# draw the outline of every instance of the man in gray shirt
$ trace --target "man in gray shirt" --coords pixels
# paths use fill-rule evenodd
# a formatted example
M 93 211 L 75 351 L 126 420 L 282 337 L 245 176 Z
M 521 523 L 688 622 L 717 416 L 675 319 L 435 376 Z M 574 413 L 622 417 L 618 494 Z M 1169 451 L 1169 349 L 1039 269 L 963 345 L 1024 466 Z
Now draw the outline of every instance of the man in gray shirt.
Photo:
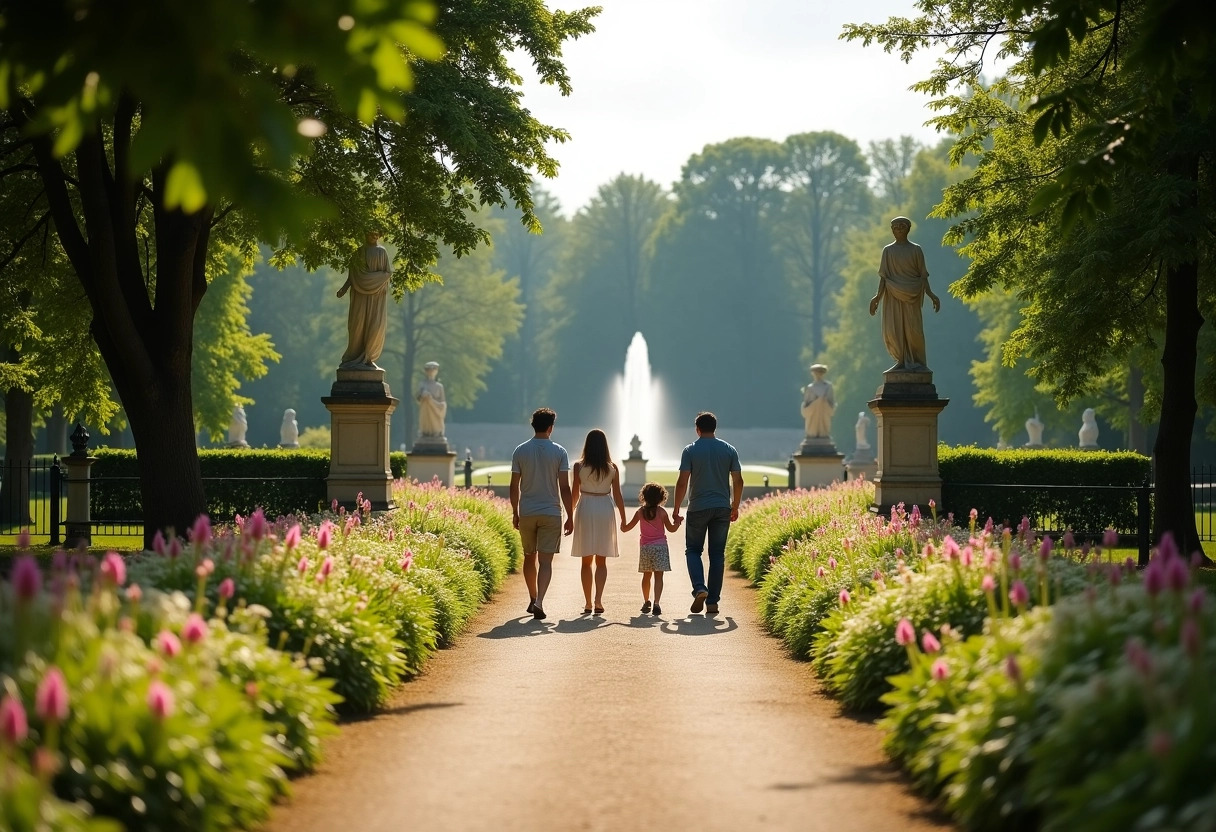
M 698 613 L 705 609 L 712 614 L 717 613 L 724 578 L 725 548 L 730 523 L 737 520 L 744 485 L 737 451 L 733 446 L 715 437 L 717 421 L 713 413 L 701 412 L 695 420 L 697 441 L 685 447 L 682 453 L 674 500 L 673 519 L 678 523 L 680 519 L 680 508 L 687 491 L 689 496 L 686 530 L 686 560 L 694 598 L 690 612 Z M 705 579 L 702 556 L 707 536 L 709 565 L 708 584 Z
M 533 413 L 531 421 L 535 436 L 513 451 L 510 493 L 514 527 L 520 532 L 524 554 L 523 574 L 531 597 L 526 611 L 541 620 L 546 616 L 543 606 L 544 597 L 551 580 L 553 555 L 559 551 L 562 532 L 562 506 L 566 515 L 564 532 L 567 536 L 573 532 L 572 506 L 568 455 L 565 449 L 550 439 L 557 415 L 550 408 L 540 408 Z

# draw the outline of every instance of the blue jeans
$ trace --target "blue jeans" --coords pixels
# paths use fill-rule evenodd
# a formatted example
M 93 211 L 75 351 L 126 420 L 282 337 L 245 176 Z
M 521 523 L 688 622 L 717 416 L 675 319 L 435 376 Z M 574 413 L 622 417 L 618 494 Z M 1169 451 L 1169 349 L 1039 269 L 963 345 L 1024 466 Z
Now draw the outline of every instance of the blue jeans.
M 723 584 L 725 557 L 725 549 L 730 523 L 730 508 L 715 508 L 688 512 L 685 519 L 686 537 L 686 559 L 693 595 L 703 591 L 708 592 L 707 603 L 718 604 Z M 707 534 L 708 539 L 709 573 L 707 587 L 703 569 L 702 554 Z

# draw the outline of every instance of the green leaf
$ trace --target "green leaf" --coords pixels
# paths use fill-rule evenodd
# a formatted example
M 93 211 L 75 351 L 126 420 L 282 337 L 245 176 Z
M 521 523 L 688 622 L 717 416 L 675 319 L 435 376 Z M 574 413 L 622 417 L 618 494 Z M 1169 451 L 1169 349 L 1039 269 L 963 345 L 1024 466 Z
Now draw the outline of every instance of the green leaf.
M 188 161 L 180 160 L 173 164 L 166 179 L 164 201 L 165 207 L 170 209 L 179 208 L 186 213 L 193 213 L 199 210 L 207 203 L 207 193 L 198 168 Z

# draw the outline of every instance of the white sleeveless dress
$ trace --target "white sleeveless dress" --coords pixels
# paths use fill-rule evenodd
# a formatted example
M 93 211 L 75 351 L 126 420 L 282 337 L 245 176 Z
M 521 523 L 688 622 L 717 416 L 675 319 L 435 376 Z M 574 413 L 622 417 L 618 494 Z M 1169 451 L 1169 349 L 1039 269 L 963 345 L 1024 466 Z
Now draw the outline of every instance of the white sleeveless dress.
M 609 557 L 618 557 L 617 540 L 618 518 L 611 492 L 613 477 L 612 469 L 607 475 L 600 475 L 581 465 L 579 471 L 580 499 L 574 510 L 574 526 L 571 551 L 572 556 L 582 557 L 595 555 Z

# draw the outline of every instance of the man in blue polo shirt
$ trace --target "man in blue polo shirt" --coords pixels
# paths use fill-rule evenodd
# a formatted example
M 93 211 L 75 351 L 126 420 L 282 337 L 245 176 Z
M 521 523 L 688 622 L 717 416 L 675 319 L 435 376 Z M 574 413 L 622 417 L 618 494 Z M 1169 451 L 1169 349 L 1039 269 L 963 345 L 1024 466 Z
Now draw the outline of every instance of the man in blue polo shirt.
M 686 529 L 686 560 L 694 598 L 690 612 L 698 613 L 705 609 L 712 614 L 718 612 L 724 574 L 726 542 L 730 523 L 737 520 L 744 485 L 738 454 L 735 447 L 715 437 L 717 421 L 713 413 L 701 412 L 695 420 L 697 441 L 685 447 L 682 453 L 674 501 L 673 520 L 679 523 L 681 506 L 686 492 L 689 496 Z M 702 555 L 707 535 L 709 563 L 708 586 L 705 581 Z
M 562 510 L 564 506 L 566 518 L 564 532 L 567 536 L 573 532 L 571 492 L 568 454 L 564 448 L 551 440 L 557 414 L 548 407 L 535 410 L 531 420 L 534 437 L 518 446 L 513 452 L 510 494 L 514 526 L 520 533 L 524 555 L 523 573 L 531 599 L 526 611 L 538 619 L 545 619 L 544 598 L 551 579 L 553 555 L 560 550 L 562 531 Z

